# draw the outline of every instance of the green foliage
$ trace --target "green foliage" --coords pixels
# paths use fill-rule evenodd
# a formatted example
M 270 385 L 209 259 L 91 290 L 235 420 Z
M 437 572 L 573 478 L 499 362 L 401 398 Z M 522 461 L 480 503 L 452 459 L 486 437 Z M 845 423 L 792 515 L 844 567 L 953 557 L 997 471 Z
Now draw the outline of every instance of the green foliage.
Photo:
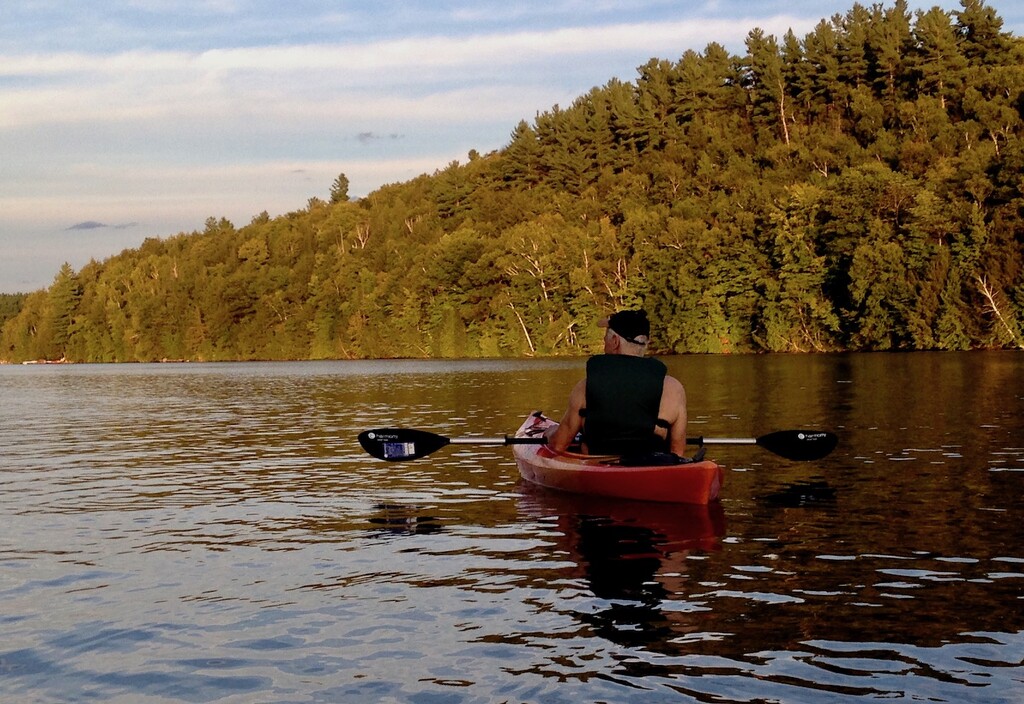
M 342 172 L 335 180 L 332 185 L 330 191 L 330 203 L 348 202 L 349 198 L 349 189 L 350 183 L 348 177 Z
M 1015 348 L 1024 344 L 1024 151 L 1021 141 L 1024 94 L 1024 45 L 981 0 L 961 0 L 961 11 L 909 11 L 904 0 L 888 6 L 855 4 L 847 13 L 823 20 L 805 37 L 749 32 L 745 56 L 732 56 L 718 43 L 671 60 L 651 58 L 631 83 L 614 80 L 514 128 L 504 149 L 446 165 L 435 173 L 383 188 L 352 202 L 344 173 L 332 183 L 329 202 L 311 197 L 306 209 L 271 219 L 264 211 L 243 228 L 210 217 L 203 231 L 156 240 L 75 272 L 65 265 L 47 290 L 0 300 L 1 358 L 128 361 L 586 354 L 600 345 L 596 319 L 616 307 L 644 305 L 653 316 L 655 353 Z
M 21 293 L 13 294 L 8 294 L 0 293 L 0 329 L 6 321 L 14 317 L 19 313 L 23 306 L 28 294 Z

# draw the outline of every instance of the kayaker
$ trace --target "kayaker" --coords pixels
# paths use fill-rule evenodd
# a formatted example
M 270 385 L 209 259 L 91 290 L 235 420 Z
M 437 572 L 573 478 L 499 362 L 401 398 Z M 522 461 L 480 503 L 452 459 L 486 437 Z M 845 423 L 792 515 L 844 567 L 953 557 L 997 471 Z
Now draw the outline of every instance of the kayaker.
M 587 364 L 587 376 L 575 385 L 570 395 L 567 409 L 560 423 L 549 438 L 549 445 L 556 451 L 565 451 L 581 431 L 585 452 L 592 454 L 636 455 L 654 452 L 669 452 L 681 457 L 685 454 L 687 413 L 685 390 L 681 382 L 667 373 L 667 368 L 661 361 L 644 356 L 650 340 L 650 325 L 646 312 L 642 310 L 621 310 L 598 323 L 605 328 L 604 353 L 590 358 Z

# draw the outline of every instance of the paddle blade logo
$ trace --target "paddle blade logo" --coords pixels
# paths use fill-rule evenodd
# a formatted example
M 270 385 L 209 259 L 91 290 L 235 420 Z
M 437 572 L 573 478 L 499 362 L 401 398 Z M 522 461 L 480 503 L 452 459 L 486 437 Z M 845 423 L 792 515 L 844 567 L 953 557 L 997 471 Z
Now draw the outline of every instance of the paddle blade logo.
M 403 440 L 397 434 L 369 431 L 365 435 L 363 446 L 375 456 L 382 459 L 394 461 L 406 459 L 416 456 L 415 442 Z
M 838 441 L 837 436 L 832 433 L 823 431 L 798 430 L 778 431 L 757 438 L 757 444 L 785 458 L 798 461 L 807 461 L 820 459 L 826 456 L 834 450 Z
M 819 459 L 831 453 L 835 448 L 838 442 L 838 437 L 831 432 L 805 431 L 799 431 L 798 438 L 800 442 L 798 447 L 794 449 L 793 459 L 804 460 L 814 460 Z
M 377 429 L 365 431 L 358 436 L 361 445 L 369 454 L 376 458 L 391 461 L 400 461 L 420 458 L 447 444 L 447 439 L 433 434 L 420 431 L 401 429 Z
M 385 442 L 382 446 L 384 459 L 403 459 L 414 456 L 416 452 L 414 443 L 392 442 Z

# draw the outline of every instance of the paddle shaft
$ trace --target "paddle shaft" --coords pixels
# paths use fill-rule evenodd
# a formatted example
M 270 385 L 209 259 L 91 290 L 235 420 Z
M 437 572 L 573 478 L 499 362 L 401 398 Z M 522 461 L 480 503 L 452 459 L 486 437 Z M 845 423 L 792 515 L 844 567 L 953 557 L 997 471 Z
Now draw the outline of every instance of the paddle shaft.
M 541 445 L 547 443 L 547 438 L 541 436 L 535 437 L 523 437 L 504 436 L 500 437 L 465 437 L 449 438 L 449 444 L 476 445 L 495 445 L 499 446 L 512 445 Z
M 449 444 L 476 445 L 495 445 L 499 446 L 512 445 L 535 445 L 547 443 L 547 438 L 541 436 L 535 437 L 522 437 L 505 436 L 501 437 L 458 437 L 449 439 Z M 686 441 L 688 445 L 719 444 L 724 445 L 756 445 L 758 442 L 757 438 L 706 438 L 700 436 L 696 437 L 688 437 Z
M 694 445 L 714 444 L 719 445 L 754 445 L 758 444 L 758 438 L 720 438 L 688 437 L 686 443 Z

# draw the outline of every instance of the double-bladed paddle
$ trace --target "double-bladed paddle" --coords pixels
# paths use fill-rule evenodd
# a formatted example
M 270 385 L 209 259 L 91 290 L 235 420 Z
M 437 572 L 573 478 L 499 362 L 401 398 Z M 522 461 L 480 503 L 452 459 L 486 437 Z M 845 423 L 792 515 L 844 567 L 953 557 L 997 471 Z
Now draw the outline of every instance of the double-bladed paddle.
M 450 444 L 494 445 L 499 446 L 522 444 L 540 445 L 548 441 L 543 437 L 474 437 L 450 438 L 422 430 L 394 428 L 383 428 L 364 431 L 357 438 L 366 452 L 376 458 L 391 461 L 415 460 L 429 455 Z M 769 433 L 756 438 L 707 438 L 699 437 L 687 438 L 687 443 L 693 445 L 756 445 L 784 458 L 799 461 L 817 460 L 829 454 L 837 445 L 838 437 L 831 432 L 802 430 L 783 430 Z

